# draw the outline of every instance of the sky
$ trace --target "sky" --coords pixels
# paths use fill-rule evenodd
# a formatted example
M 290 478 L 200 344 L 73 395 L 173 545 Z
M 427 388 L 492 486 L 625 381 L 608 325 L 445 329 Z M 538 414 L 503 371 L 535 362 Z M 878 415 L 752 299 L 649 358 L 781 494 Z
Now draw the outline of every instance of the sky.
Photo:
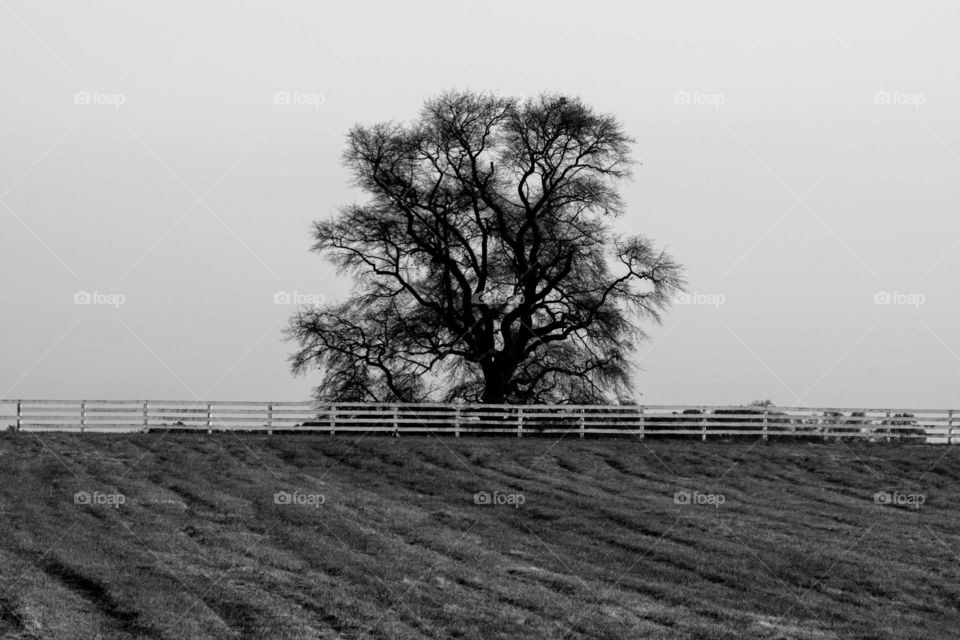
M 958 181 L 960 166 L 960 6 L 949 2 L 623 2 L 465 2 L 404 0 L 358 3 L 177 1 L 157 3 L 0 0 L 0 287 L 5 301 L 0 319 L 0 398 L 305 400 L 320 376 L 291 377 L 282 332 L 297 300 L 341 300 L 351 287 L 311 248 L 310 223 L 362 198 L 340 163 L 346 132 L 353 124 L 414 119 L 424 100 L 446 89 L 477 89 L 524 97 L 546 91 L 569 93 L 620 119 L 633 137 L 640 166 L 621 192 L 628 207 L 617 228 L 645 234 L 687 266 L 688 296 L 679 299 L 637 354 L 636 397 L 645 404 L 735 404 L 764 398 L 782 406 L 960 408 L 960 227 Z

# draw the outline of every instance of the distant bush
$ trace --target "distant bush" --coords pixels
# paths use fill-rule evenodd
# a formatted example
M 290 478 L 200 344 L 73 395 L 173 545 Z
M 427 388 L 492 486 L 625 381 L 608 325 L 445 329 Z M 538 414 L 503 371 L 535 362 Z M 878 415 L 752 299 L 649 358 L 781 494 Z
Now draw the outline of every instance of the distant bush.
M 914 436 L 924 434 L 924 430 L 920 428 L 913 414 L 905 413 L 896 413 L 891 417 L 883 420 L 879 423 L 887 428 L 879 429 L 877 433 L 891 434 L 891 440 L 902 441 L 916 439 L 910 436 Z

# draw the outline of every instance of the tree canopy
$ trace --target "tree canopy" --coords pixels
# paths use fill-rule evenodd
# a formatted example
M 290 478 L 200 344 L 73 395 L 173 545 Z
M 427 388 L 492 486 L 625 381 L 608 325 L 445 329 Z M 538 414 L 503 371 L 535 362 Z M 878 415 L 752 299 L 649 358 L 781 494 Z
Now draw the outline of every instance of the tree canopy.
M 318 399 L 330 401 L 460 401 L 494 403 L 600 403 L 631 398 L 632 356 L 644 336 L 641 320 L 658 322 L 673 294 L 683 286 L 681 266 L 644 236 L 615 233 L 612 221 L 626 210 L 617 187 L 630 176 L 632 140 L 616 117 L 596 112 L 578 98 L 546 93 L 526 100 L 468 91 L 449 91 L 425 102 L 418 121 L 354 127 L 348 134 L 344 162 L 367 201 L 343 207 L 335 216 L 313 223 L 314 248 L 354 280 L 353 294 L 345 301 L 296 311 L 288 328 L 288 338 L 300 344 L 291 359 L 295 374 L 320 368 Z

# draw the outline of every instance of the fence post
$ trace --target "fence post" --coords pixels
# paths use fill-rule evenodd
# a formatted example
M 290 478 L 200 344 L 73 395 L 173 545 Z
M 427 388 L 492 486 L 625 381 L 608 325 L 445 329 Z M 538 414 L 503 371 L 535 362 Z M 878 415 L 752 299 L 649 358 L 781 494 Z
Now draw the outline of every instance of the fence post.
M 267 406 L 267 422 L 268 432 L 267 430 L 268 435 L 273 435 L 272 425 L 273 427 L 273 404 L 269 403 Z
M 460 438 L 461 418 L 461 409 L 458 405 L 455 409 L 454 422 L 454 434 L 456 438 Z
M 149 431 L 149 420 L 148 407 L 149 401 L 145 400 L 143 403 L 142 412 L 143 428 L 145 432 Z
M 393 426 L 395 434 L 399 434 L 398 409 L 398 405 L 392 405 L 393 415 Z
M 641 405 L 640 409 L 639 426 L 638 434 L 638 438 L 642 440 L 644 438 L 645 426 L 645 419 L 644 415 L 645 411 L 645 407 Z
M 207 408 L 206 417 L 206 425 L 208 430 L 208 434 L 212 434 L 212 403 L 207 402 Z
M 762 433 L 762 440 L 767 442 L 768 438 L 768 407 L 764 406 L 763 412 Z
M 336 428 L 336 405 L 331 405 L 330 410 L 330 434 L 335 436 Z
M 82 400 L 80 404 L 80 431 L 82 434 L 85 430 L 86 406 L 86 402 Z
M 707 421 L 706 412 L 701 419 L 702 441 L 706 441 L 707 437 Z
M 581 407 L 580 411 L 579 430 L 579 436 L 582 440 L 585 436 L 585 415 L 586 409 Z
M 16 407 L 16 431 L 20 431 L 22 427 L 22 402 L 19 400 L 17 400 Z
M 522 407 L 518 409 L 517 416 L 517 436 L 518 438 L 522 437 L 523 419 L 523 409 Z
M 891 442 L 891 437 L 889 434 L 892 430 L 892 427 L 890 419 L 891 412 L 887 410 L 886 414 L 887 420 L 887 430 L 888 436 L 887 434 L 886 439 L 885 439 L 887 443 Z
M 950 445 L 952 444 L 954 429 L 953 424 L 953 420 L 954 410 L 948 410 L 948 435 L 947 444 Z

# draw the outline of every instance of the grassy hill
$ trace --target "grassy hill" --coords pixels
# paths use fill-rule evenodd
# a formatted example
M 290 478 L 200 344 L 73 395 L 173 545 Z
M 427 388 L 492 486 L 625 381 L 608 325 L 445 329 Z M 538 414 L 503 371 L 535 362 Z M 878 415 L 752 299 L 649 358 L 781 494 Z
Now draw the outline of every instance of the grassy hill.
M 81 435 L 20 433 L 0 437 L 0 638 L 32 638 L 525 638 L 855 639 L 956 638 L 960 624 L 960 460 L 952 448 L 919 445 L 710 443 L 665 441 L 486 438 L 407 438 L 202 434 Z

